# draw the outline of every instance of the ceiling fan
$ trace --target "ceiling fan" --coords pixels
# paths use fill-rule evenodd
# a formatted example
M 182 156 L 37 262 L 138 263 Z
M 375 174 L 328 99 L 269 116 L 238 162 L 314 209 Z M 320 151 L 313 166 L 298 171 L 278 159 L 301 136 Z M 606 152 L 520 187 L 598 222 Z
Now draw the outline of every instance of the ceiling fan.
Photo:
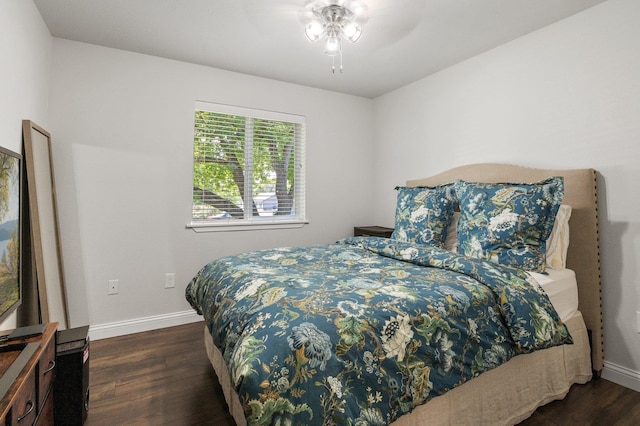
M 361 36 L 357 43 L 366 43 L 369 49 L 383 48 L 399 41 L 413 30 L 423 18 L 427 0 L 272 0 L 242 0 L 242 6 L 245 16 L 258 30 L 271 37 L 276 37 L 281 41 L 286 44 L 288 40 L 296 39 L 304 41 L 309 38 L 305 34 L 305 27 L 327 8 L 325 13 L 329 14 L 337 9 L 332 6 L 338 6 L 348 9 L 355 14 L 361 13 L 363 8 L 365 14 L 357 16 L 356 22 L 361 28 Z

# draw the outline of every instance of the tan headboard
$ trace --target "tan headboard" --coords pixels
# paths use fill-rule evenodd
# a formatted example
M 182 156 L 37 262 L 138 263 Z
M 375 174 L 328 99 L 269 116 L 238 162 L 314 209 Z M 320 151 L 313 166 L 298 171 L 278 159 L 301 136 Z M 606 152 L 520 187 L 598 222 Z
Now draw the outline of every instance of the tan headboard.
M 604 355 L 600 265 L 596 170 L 590 169 L 556 170 L 538 169 L 502 164 L 473 164 L 454 168 L 431 177 L 407 181 L 407 186 L 431 186 L 443 184 L 459 179 L 478 182 L 499 183 L 530 183 L 542 180 L 550 176 L 563 176 L 565 185 L 564 203 L 572 207 L 570 222 L 570 244 L 567 257 L 567 267 L 575 271 L 578 283 L 579 309 L 583 315 L 587 327 L 591 332 L 592 368 L 598 372 L 603 369 Z

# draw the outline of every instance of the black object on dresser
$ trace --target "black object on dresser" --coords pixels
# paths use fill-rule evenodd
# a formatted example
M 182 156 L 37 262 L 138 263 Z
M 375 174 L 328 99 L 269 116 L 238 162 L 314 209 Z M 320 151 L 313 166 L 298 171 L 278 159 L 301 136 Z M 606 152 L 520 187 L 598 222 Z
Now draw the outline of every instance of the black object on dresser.
M 368 236 L 377 237 L 390 238 L 394 230 L 393 228 L 389 228 L 380 226 L 360 226 L 358 227 L 354 227 L 354 236 Z
M 88 326 L 58 331 L 56 351 L 56 376 L 54 392 L 54 418 L 56 426 L 68 426 L 81 425 L 86 421 L 89 407 L 89 347 Z

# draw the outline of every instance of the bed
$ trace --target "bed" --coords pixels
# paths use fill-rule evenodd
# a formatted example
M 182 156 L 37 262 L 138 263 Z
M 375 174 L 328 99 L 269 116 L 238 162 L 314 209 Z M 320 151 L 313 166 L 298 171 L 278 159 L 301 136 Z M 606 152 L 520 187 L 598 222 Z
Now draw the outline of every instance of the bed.
M 414 234 L 413 224 L 402 223 L 397 208 L 395 238 L 348 238 L 335 244 L 306 248 L 284 248 L 247 253 L 214 261 L 197 273 L 187 288 L 187 299 L 205 318 L 205 345 L 233 417 L 238 424 L 382 424 L 405 425 L 436 424 L 515 424 L 530 416 L 537 407 L 564 397 L 573 383 L 586 383 L 603 368 L 603 339 L 599 259 L 596 173 L 593 169 L 545 170 L 498 164 L 478 164 L 459 167 L 428 178 L 408 181 L 397 197 L 427 188 L 443 189 L 431 200 L 442 200 L 455 193 L 465 220 L 431 221 L 428 233 Z M 528 183 L 549 198 L 557 197 L 552 188 L 560 188 L 560 202 L 547 213 L 555 218 L 562 206 L 570 206 L 571 241 L 559 272 L 538 264 L 540 241 L 525 250 L 494 251 L 480 260 L 468 255 L 477 246 L 473 227 L 482 221 L 468 213 L 477 207 L 477 191 L 505 183 Z M 458 254 L 443 246 L 453 223 L 462 228 Z M 510 265 L 496 266 L 516 256 L 537 274 Z M 429 209 L 449 218 L 451 204 L 445 203 Z M 495 219 L 496 232 L 502 232 L 506 222 Z M 411 212 L 415 218 L 421 212 L 414 208 Z M 432 238 L 439 244 L 424 243 Z M 548 204 L 537 199 L 537 206 Z

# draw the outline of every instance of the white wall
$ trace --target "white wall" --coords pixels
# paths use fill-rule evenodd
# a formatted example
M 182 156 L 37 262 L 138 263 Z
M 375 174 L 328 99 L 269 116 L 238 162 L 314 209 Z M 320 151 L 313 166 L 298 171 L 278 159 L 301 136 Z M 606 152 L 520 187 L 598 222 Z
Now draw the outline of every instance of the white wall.
M 640 3 L 636 0 L 612 0 L 379 98 L 375 102 L 376 163 L 379 170 L 375 183 L 375 188 L 392 188 L 408 179 L 431 175 L 455 166 L 479 162 L 503 162 L 543 168 L 594 168 L 600 172 L 600 219 L 605 339 L 605 376 L 640 390 L 640 336 L 636 329 L 636 311 L 640 311 L 639 269 L 640 253 L 640 202 L 637 185 L 640 180 L 640 61 Z M 384 207 L 376 212 L 376 223 L 392 226 L 395 193 L 380 190 L 376 204 Z
M 87 288 L 88 308 L 80 303 L 72 303 L 71 320 L 73 326 L 89 322 L 94 332 L 105 327 L 118 328 L 124 322 L 191 311 L 183 295 L 186 284 L 197 270 L 209 261 L 221 256 L 265 247 L 327 243 L 352 234 L 354 225 L 370 223 L 373 173 L 371 152 L 373 104 L 371 100 L 179 62 L 54 38 L 50 117 L 63 249 L 68 293 L 73 294 Z M 307 212 L 310 223 L 299 229 L 229 232 L 198 234 L 185 228 L 190 216 L 192 175 L 193 113 L 196 100 L 201 100 L 306 115 L 307 141 Z M 164 274 L 176 272 L 176 289 L 164 290 Z M 107 280 L 117 278 L 120 282 L 118 295 L 107 296 Z M 131 330 L 123 325 L 121 331 Z
M 0 145 L 20 154 L 22 147 L 22 119 L 29 119 L 42 126 L 46 127 L 49 85 L 49 75 L 52 39 L 37 9 L 31 1 L 15 0 L 1 0 L 0 6 Z M 0 330 L 15 328 L 15 314 L 0 326 Z

